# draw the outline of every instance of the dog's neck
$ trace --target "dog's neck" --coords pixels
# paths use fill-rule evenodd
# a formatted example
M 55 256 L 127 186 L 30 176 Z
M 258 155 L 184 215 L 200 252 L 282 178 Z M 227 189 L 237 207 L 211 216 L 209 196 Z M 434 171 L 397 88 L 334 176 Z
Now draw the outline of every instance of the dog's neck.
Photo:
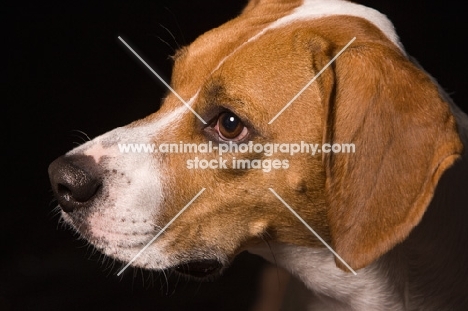
M 468 221 L 468 192 L 464 188 L 468 183 L 468 117 L 455 106 L 451 107 L 457 120 L 459 132 L 465 148 L 462 157 L 451 168 L 447 170 L 439 182 L 435 195 L 421 222 L 411 233 L 407 240 L 397 246 L 374 263 L 357 271 L 357 276 L 337 268 L 332 254 L 326 249 L 315 249 L 290 245 L 271 244 L 252 248 L 250 252 L 261 256 L 271 262 L 286 269 L 303 282 L 310 292 L 306 298 L 308 307 L 316 307 L 321 310 L 366 310 L 370 308 L 374 310 L 416 310 L 420 309 L 431 310 L 444 309 L 451 305 L 465 305 L 462 301 L 454 302 L 444 295 L 450 294 L 450 297 L 466 297 L 468 287 L 466 262 L 468 262 L 468 249 L 462 245 L 453 245 L 461 242 L 459 238 L 467 229 L 465 221 Z M 452 288 L 452 292 L 439 290 L 437 288 L 443 289 Z M 299 298 L 304 302 L 304 297 Z
M 296 299 L 307 305 L 307 310 L 366 310 L 370 309 L 375 310 L 385 309 L 392 310 L 404 309 L 402 297 L 396 296 L 385 275 L 378 270 L 376 263 L 358 271 L 358 275 L 343 271 L 337 268 L 332 253 L 326 248 L 316 249 L 291 245 L 282 245 L 271 243 L 268 245 L 261 245 L 249 250 L 249 252 L 259 255 L 271 262 L 284 268 L 303 282 L 310 292 L 306 294 L 298 294 L 297 289 L 289 295 L 291 300 Z

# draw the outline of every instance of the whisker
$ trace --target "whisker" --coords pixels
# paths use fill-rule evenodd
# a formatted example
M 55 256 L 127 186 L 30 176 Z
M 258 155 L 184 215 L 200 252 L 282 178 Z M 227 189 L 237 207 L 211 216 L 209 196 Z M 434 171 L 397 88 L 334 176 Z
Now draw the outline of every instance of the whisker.
M 86 138 L 85 140 L 83 137 L 78 136 L 76 137 L 81 137 L 79 138 L 83 139 L 84 142 L 89 141 L 91 141 L 91 139 L 84 131 L 78 130 L 72 130 L 72 132 L 76 132 L 76 133 L 80 134 Z
M 185 44 L 186 46 L 187 42 L 184 35 L 182 31 L 179 23 L 175 14 L 166 6 L 167 7 L 164 7 L 171 15 L 172 16 L 177 28 L 182 39 L 182 42 L 184 46 Z M 176 40 L 176 44 L 178 44 L 178 48 L 180 48 L 183 46 L 181 45 L 179 45 Z
M 162 37 L 157 36 L 158 39 L 165 44 L 171 49 L 174 54 L 176 50 L 176 49 L 171 46 L 168 42 L 161 38 Z
M 167 31 L 167 32 L 171 37 L 179 50 L 181 47 L 177 40 L 173 34 L 168 28 L 161 24 L 159 24 L 160 27 Z M 175 51 L 176 49 L 171 46 L 171 48 Z
M 270 244 L 268 240 L 264 239 L 263 240 L 267 245 L 270 251 L 274 262 L 274 266 L 276 267 L 277 283 L 278 287 L 278 292 L 282 291 L 281 290 L 281 283 L 280 279 L 279 270 L 277 262 L 276 257 Z

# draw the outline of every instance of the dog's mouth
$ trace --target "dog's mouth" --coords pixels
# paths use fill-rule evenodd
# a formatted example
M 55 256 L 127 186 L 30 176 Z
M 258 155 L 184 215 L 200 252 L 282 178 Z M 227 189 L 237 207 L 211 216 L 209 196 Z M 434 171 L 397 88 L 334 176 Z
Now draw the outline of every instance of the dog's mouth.
M 219 273 L 223 266 L 219 261 L 215 260 L 201 260 L 197 261 L 190 261 L 176 266 L 172 269 L 181 274 L 199 279 L 204 279 L 215 275 Z

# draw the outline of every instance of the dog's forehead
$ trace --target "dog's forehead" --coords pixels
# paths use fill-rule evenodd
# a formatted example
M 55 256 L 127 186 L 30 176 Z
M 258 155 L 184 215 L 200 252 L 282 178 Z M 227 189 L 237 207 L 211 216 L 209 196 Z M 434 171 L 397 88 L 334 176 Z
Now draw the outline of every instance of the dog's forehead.
M 175 87 L 184 89 L 189 88 L 195 93 L 199 88 L 190 87 L 198 84 L 199 86 L 217 69 L 243 46 L 249 42 L 253 41 L 260 32 L 268 25 L 274 22 L 275 18 L 280 18 L 283 14 L 277 14 L 260 19 L 252 18 L 242 15 L 219 27 L 209 31 L 202 35 L 187 47 L 182 49 L 177 55 L 173 70 L 173 78 L 172 83 Z
M 292 35 L 295 30 L 279 30 L 280 36 L 275 32 L 264 35 L 253 44 L 248 44 L 224 61 L 220 67 L 212 73 L 202 89 L 201 95 L 213 98 L 220 94 L 241 101 L 252 103 L 262 103 L 258 108 L 274 109 L 272 100 L 284 104 L 295 95 L 305 85 L 313 78 L 314 71 L 311 65 L 311 56 L 306 45 L 301 45 L 300 39 Z
M 294 23 L 311 21 L 334 16 L 353 16 L 369 22 L 378 30 L 404 54 L 404 50 L 394 29 L 393 25 L 386 16 L 373 9 L 343 0 L 330 0 L 325 2 L 314 0 L 291 1 L 275 0 L 268 0 L 264 1 L 252 1 L 240 16 L 221 26 L 202 35 L 188 47 L 183 49 L 178 55 L 174 68 L 173 83 L 176 87 L 193 88 L 192 92 L 196 92 L 195 82 L 202 83 L 210 75 L 222 66 L 225 61 L 234 55 L 246 45 L 255 42 L 268 32 L 288 26 Z

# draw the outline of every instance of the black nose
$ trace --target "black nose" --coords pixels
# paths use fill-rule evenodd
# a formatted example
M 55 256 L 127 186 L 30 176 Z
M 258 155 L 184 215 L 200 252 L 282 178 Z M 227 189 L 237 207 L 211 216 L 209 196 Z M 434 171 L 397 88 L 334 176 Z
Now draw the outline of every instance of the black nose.
M 69 156 L 63 156 L 58 158 L 50 164 L 48 171 L 52 189 L 62 209 L 68 213 L 80 208 L 87 207 L 97 195 L 102 185 L 101 177 L 97 165 L 92 156 L 78 155 L 73 155 Z

